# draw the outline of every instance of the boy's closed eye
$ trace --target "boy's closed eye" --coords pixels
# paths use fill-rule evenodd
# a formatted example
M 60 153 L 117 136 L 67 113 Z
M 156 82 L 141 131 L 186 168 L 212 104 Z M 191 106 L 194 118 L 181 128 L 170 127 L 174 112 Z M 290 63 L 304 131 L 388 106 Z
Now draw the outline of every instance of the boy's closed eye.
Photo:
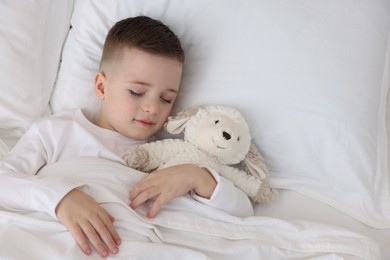
M 132 95 L 138 97 L 142 96 L 144 93 L 137 92 L 132 90 L 129 90 Z
M 171 104 L 173 102 L 174 98 L 175 97 L 166 97 L 162 96 L 160 97 L 161 101 L 162 101 L 166 103 Z M 146 93 L 142 92 L 138 92 L 133 90 L 129 90 L 131 94 L 132 95 L 136 97 L 141 97 Z
M 161 100 L 166 103 L 170 104 L 174 101 L 172 99 L 164 98 L 165 97 L 160 97 Z

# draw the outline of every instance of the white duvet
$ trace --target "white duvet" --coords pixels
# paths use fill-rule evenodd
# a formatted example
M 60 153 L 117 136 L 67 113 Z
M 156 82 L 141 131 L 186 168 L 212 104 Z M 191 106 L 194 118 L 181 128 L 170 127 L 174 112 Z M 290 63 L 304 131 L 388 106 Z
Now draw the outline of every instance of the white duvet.
M 108 258 L 118 259 L 243 259 L 380 259 L 379 248 L 374 241 L 346 230 L 310 222 L 288 222 L 277 219 L 261 217 L 238 218 L 201 204 L 188 197 L 179 198 L 166 205 L 154 220 L 144 217 L 147 205 L 141 207 L 135 211 L 129 207 L 129 190 L 144 174 L 114 162 L 93 158 L 80 158 L 72 161 L 53 164 L 42 169 L 36 177 L 40 178 L 48 174 L 55 174 L 70 178 L 84 179 L 89 184 L 81 188 L 92 196 L 116 218 L 115 225 L 122 240 L 119 253 Z M 0 211 L 0 259 L 89 259 L 100 258 L 95 251 L 92 257 L 85 256 L 81 251 L 68 231 L 56 220 L 45 213 L 31 212 L 11 212 L 4 209 Z

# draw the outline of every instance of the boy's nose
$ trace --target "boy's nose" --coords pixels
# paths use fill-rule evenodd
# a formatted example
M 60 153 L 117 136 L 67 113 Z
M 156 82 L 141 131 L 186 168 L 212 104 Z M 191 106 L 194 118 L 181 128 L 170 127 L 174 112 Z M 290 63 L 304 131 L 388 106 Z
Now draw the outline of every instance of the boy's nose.
M 146 101 L 143 106 L 143 109 L 144 111 L 149 113 L 150 114 L 155 114 L 159 111 L 158 110 L 159 103 L 152 99 L 147 101 Z

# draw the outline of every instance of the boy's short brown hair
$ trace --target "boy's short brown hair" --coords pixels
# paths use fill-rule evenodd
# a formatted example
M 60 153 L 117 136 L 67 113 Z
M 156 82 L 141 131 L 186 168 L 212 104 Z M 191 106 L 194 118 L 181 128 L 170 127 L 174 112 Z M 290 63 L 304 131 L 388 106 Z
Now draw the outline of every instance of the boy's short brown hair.
M 100 65 L 100 69 L 108 62 L 118 58 L 123 48 L 135 48 L 154 54 L 158 54 L 177 59 L 179 62 L 184 63 L 184 52 L 181 46 L 180 40 L 178 38 L 166 25 L 159 21 L 146 16 L 138 16 L 136 17 L 130 17 L 117 22 L 109 31 L 105 41 Z

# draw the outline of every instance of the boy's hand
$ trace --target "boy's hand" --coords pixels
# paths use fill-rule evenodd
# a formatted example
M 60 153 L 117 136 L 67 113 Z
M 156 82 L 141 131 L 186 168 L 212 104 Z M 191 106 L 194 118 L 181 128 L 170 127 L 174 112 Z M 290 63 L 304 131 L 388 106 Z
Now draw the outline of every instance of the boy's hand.
M 130 206 L 134 209 L 136 208 L 150 199 L 155 199 L 146 216 L 153 219 L 156 215 L 163 205 L 175 198 L 183 195 L 193 190 L 200 196 L 206 198 L 210 198 L 214 191 L 217 184 L 213 176 L 209 172 L 209 171 L 192 164 L 184 164 L 170 167 L 156 171 L 148 175 L 136 184 L 130 193 L 131 202 Z
M 110 252 L 114 254 L 118 252 L 118 246 L 120 243 L 120 239 L 113 225 L 114 218 L 91 197 L 78 189 L 74 189 L 65 196 L 57 206 L 56 211 L 57 216 L 60 221 L 70 232 L 83 252 L 88 255 L 92 253 L 90 241 L 101 257 L 106 257 Z

